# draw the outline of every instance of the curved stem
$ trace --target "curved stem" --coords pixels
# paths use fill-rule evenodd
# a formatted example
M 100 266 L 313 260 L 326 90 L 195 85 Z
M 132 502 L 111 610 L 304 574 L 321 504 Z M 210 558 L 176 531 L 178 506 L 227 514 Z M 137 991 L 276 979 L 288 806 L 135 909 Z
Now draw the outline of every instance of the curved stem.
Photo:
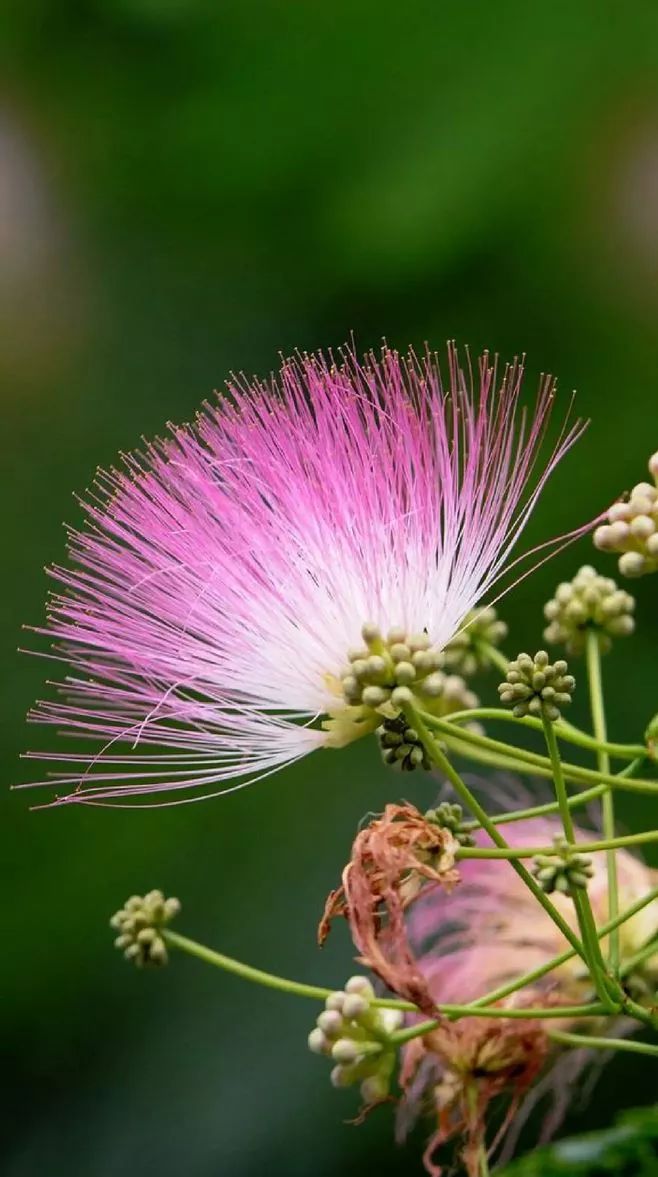
M 216 951 L 169 929 L 163 929 L 161 935 L 167 944 L 214 966 L 247 980 L 269 988 L 295 995 L 314 999 L 325 1000 L 332 991 L 326 988 L 306 984 L 286 979 L 253 967 Z
M 603 750 L 610 756 L 620 759 L 633 759 L 639 756 L 646 756 L 646 749 L 644 745 L 611 743 L 588 734 L 560 719 L 555 725 L 555 732 L 559 739 L 592 751 Z M 485 720 L 507 722 L 529 730 L 542 731 L 542 720 L 529 716 L 522 718 L 516 717 L 508 709 L 488 707 L 480 707 L 451 713 L 447 721 L 456 725 L 478 720 Z
M 509 982 L 488 993 L 473 1003 L 474 1006 L 485 1005 L 490 1005 L 531 984 L 540 979 L 557 968 L 570 961 L 577 955 L 574 949 L 570 948 L 541 965 L 526 973 L 518 976 Z M 597 928 L 597 935 L 600 940 L 610 933 L 614 928 L 622 925 L 651 903 L 658 899 L 658 886 L 653 888 L 618 916 L 615 921 L 609 921 Z
M 559 808 L 558 802 L 556 801 L 492 816 L 491 821 L 495 824 L 507 824 L 540 816 L 548 815 L 558 812 Z M 606 785 L 600 784 L 589 789 L 578 793 L 568 798 L 568 805 L 572 808 L 585 805 L 602 795 L 607 789 Z M 468 831 L 479 828 L 478 822 L 464 822 L 461 828 Z
M 334 991 L 327 988 L 301 983 L 254 968 L 205 946 L 169 929 L 163 929 L 161 933 L 167 944 L 214 966 L 251 982 L 260 984 L 271 989 L 316 1000 L 324 1000 Z M 468 1006 L 447 1005 L 438 1007 L 442 1014 L 454 1020 L 463 1016 L 479 1016 L 503 1018 L 528 1016 L 527 1012 L 502 1009 L 494 1004 L 539 979 L 579 955 L 574 948 L 569 948 L 536 968 L 487 993 Z M 597 935 L 600 939 L 625 922 L 658 897 L 658 887 L 655 887 L 616 918 L 597 929 Z M 418 1007 L 412 1002 L 386 998 L 376 998 L 371 1002 L 375 1007 L 399 1009 L 408 1012 L 419 1013 Z M 655 1022 L 649 1012 L 632 1002 L 633 1008 L 627 1011 L 651 1026 Z M 597 1006 L 571 1008 L 588 1009 L 593 1016 Z
M 629 1052 L 658 1056 L 658 1045 L 626 1039 L 621 1039 L 589 1036 L 557 1030 L 553 1031 L 548 1030 L 549 1038 L 559 1043 L 570 1046 L 594 1049 L 619 1050 Z
M 414 713 L 422 718 L 425 724 L 433 730 L 438 731 L 446 744 L 463 754 L 470 755 L 468 747 L 494 753 L 491 757 L 479 757 L 488 763 L 503 763 L 509 767 L 533 766 L 537 775 L 552 776 L 552 767 L 548 757 L 509 745 L 463 729 L 455 737 L 454 724 L 450 721 L 441 719 L 423 711 Z M 658 781 L 634 781 L 621 774 L 613 775 L 584 768 L 567 762 L 563 762 L 563 771 L 566 779 L 578 783 L 597 784 L 601 783 L 654 795 L 658 792 Z M 642 760 L 633 760 L 633 767 L 641 766 Z
M 509 667 L 509 661 L 503 652 L 499 648 L 494 646 L 487 642 L 482 642 L 483 651 L 490 662 L 504 675 L 506 675 Z
M 488 834 L 494 844 L 502 849 L 509 849 L 509 845 L 500 833 L 497 826 L 492 823 L 487 814 L 445 755 L 440 745 L 434 738 L 425 725 L 420 713 L 410 704 L 407 709 L 410 724 L 419 732 L 423 743 L 430 758 L 445 775 L 462 801 L 471 811 Z M 568 942 L 587 963 L 584 948 L 570 926 L 550 901 L 534 878 L 518 860 L 511 859 L 513 868 L 561 932 Z
M 643 947 L 630 957 L 625 958 L 621 965 L 619 972 L 620 977 L 626 977 L 647 960 L 658 954 L 658 940 L 654 935 Z
M 573 889 L 572 898 L 577 917 L 582 941 L 586 952 L 588 965 L 600 999 L 608 1004 L 610 1012 L 614 1012 L 615 1006 L 608 994 L 603 957 L 589 898 L 586 888 L 577 887 Z M 564 831 L 569 846 L 575 846 L 575 830 L 572 814 L 568 804 L 568 798 L 557 740 L 551 721 L 544 714 L 543 719 L 544 733 L 553 771 L 555 790 Z
M 176 948 L 203 961 L 248 981 L 292 995 L 318 1000 L 324 1000 L 334 991 L 324 987 L 309 985 L 278 976 L 250 966 L 216 951 L 169 929 L 163 929 L 162 936 L 171 948 Z M 533 1018 L 541 1016 L 552 1018 L 567 1015 L 557 1007 L 550 1007 L 544 1012 L 526 1009 L 505 1010 L 497 1006 L 492 1008 L 485 1005 L 453 1004 L 449 1003 L 436 1006 L 439 1012 L 453 1020 L 466 1016 L 473 1016 L 497 1018 Z M 418 1007 L 410 1002 L 384 998 L 373 1000 L 372 1004 L 378 1007 L 402 1009 L 407 1012 L 418 1012 Z M 584 1005 L 570 1010 L 573 1015 L 592 1016 L 602 1011 L 599 1006 Z M 436 1020 L 431 1021 L 432 1028 L 437 1024 Z M 392 1041 L 398 1041 L 394 1034 Z
M 507 1008 L 498 1006 L 491 1008 L 467 1006 L 457 1007 L 437 1007 L 443 1012 L 459 1013 L 459 1016 L 478 1016 L 503 1020 L 530 1020 L 599 1017 L 606 1013 L 607 1006 L 600 1002 L 572 1006 L 531 1007 L 521 1008 Z M 392 1045 L 401 1046 L 414 1038 L 423 1036 L 439 1026 L 439 1019 L 428 1019 L 392 1033 L 388 1040 Z
M 597 756 L 598 767 L 602 773 L 608 773 L 610 769 L 609 755 L 604 746 L 607 736 L 601 672 L 601 659 L 598 635 L 595 630 L 590 630 L 587 636 L 586 651 L 591 709 L 593 726 L 599 745 Z M 608 914 L 611 919 L 618 913 L 619 905 L 618 876 L 615 850 L 609 849 L 606 855 L 608 886 Z M 602 822 L 604 837 L 609 840 L 615 837 L 615 823 L 614 796 L 609 788 L 602 797 Z M 615 976 L 619 969 L 620 949 L 619 934 L 616 930 L 610 937 L 609 954 L 610 969 Z
M 457 858 L 462 859 L 466 858 L 497 859 L 528 858 L 538 855 L 548 856 L 559 853 L 554 844 L 549 846 L 521 847 L 515 847 L 504 850 L 498 848 L 462 847 L 457 852 Z M 574 842 L 573 845 L 582 853 L 592 853 L 613 850 L 630 846 L 641 845 L 658 841 L 658 830 L 653 830 L 631 835 L 626 835 L 615 838 L 589 842 Z

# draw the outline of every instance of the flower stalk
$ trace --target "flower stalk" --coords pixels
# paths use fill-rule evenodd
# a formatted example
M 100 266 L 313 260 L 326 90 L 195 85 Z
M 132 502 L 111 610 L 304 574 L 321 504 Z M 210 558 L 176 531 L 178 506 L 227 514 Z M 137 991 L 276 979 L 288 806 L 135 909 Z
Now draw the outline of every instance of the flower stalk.
M 587 636 L 586 652 L 592 721 L 595 735 L 598 742 L 597 755 L 598 767 L 603 774 L 608 774 L 610 767 L 610 756 L 606 746 L 607 734 L 601 671 L 601 650 L 596 631 L 590 630 Z M 616 856 L 613 848 L 609 847 L 606 854 L 608 884 L 609 916 L 613 919 L 619 908 L 619 894 Z M 614 839 L 615 829 L 615 805 L 613 792 L 609 787 L 602 797 L 602 826 L 605 837 L 610 840 Z M 619 932 L 615 931 L 611 935 L 609 945 L 609 967 L 614 976 L 618 974 L 620 961 Z
M 446 756 L 439 743 L 424 724 L 425 716 L 416 711 L 412 704 L 408 704 L 408 717 L 413 726 L 419 731 L 431 760 L 447 777 L 461 801 L 469 808 L 491 839 L 495 846 L 505 850 L 509 849 L 508 844 L 500 832 Z M 577 953 L 586 959 L 583 947 L 572 929 L 543 892 L 529 871 L 516 859 L 510 859 L 513 868 Z

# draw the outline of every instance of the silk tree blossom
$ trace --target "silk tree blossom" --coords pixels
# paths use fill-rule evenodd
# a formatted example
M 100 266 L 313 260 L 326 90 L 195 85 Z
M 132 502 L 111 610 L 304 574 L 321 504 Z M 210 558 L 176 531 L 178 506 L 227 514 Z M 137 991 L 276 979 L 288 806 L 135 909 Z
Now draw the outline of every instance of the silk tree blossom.
M 324 746 L 339 746 L 381 725 L 383 715 L 396 714 L 392 694 L 397 684 L 409 684 L 426 703 L 436 694 L 441 652 L 476 605 L 516 566 L 510 555 L 548 478 L 585 425 L 565 422 L 553 445 L 546 441 L 554 400 L 554 380 L 542 376 L 533 413 L 519 407 L 524 363 L 516 361 L 502 370 L 485 352 L 475 372 L 448 346 L 446 386 L 435 353 L 400 355 L 387 347 L 359 362 L 353 353 L 304 355 L 287 361 L 269 382 L 236 377 L 216 404 L 206 404 L 193 425 L 172 426 L 168 437 L 124 458 L 122 466 L 100 473 L 84 504 L 86 525 L 70 532 L 70 566 L 51 569 L 60 591 L 51 599 L 45 633 L 55 642 L 54 656 L 72 665 L 58 702 L 40 702 L 31 718 L 96 742 L 91 752 L 58 753 L 68 770 L 54 775 L 62 791 L 57 800 L 114 803 L 155 793 L 191 800 L 240 787 Z
M 487 1106 L 495 1096 L 507 1095 L 509 1109 L 493 1148 L 515 1121 L 514 1140 L 529 1111 L 547 1095 L 553 1095 L 553 1106 L 545 1121 L 543 1139 L 557 1129 L 576 1079 L 589 1059 L 586 1052 L 573 1052 L 553 1064 L 536 1083 L 552 1048 L 543 1021 L 533 1020 L 466 1018 L 455 1023 L 442 1022 L 433 1033 L 411 1041 L 405 1048 L 401 1076 L 404 1094 L 398 1109 L 398 1136 L 403 1138 L 420 1114 L 431 1114 L 436 1126 L 423 1157 L 427 1171 L 437 1177 L 442 1171 L 434 1156 L 439 1146 L 459 1136 L 464 1142 L 463 1158 L 468 1172 L 476 1177 Z M 436 1004 L 469 1003 L 544 965 L 566 948 L 563 936 L 508 863 L 502 860 L 464 859 L 459 863 L 460 883 L 449 895 L 435 886 L 422 893 L 408 912 L 406 934 L 414 951 L 416 966 Z M 529 986 L 516 991 L 498 1004 L 512 1008 L 578 1004 L 593 999 L 591 980 L 575 956 Z M 624 849 L 616 852 L 620 910 L 629 907 L 656 885 L 657 873 Z M 658 929 L 658 901 L 652 901 L 619 928 L 621 965 L 649 941 Z M 563 828 L 556 818 L 534 818 L 504 827 L 509 845 L 550 845 Z M 595 920 L 600 925 L 608 919 L 608 881 L 604 855 L 594 854 L 588 892 Z M 625 983 L 653 993 L 658 975 L 658 952 L 628 976 Z M 551 898 L 575 932 L 577 924 L 573 901 L 556 891 Z M 552 1028 L 587 1030 L 592 1020 L 578 1023 L 565 1017 L 550 1020 Z M 476 835 L 479 846 L 492 845 L 485 834 Z M 577 829 L 577 841 L 587 841 L 586 833 Z

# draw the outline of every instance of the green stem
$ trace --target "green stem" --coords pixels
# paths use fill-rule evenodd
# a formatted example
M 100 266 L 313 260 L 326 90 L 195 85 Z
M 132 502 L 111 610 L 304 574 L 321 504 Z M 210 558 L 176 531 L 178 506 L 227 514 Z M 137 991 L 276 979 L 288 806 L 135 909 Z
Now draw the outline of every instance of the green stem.
M 626 958 L 621 965 L 619 974 L 622 979 L 630 974 L 647 960 L 654 956 L 658 953 L 658 940 L 654 934 L 649 941 L 643 947 L 630 957 Z
M 325 1000 L 330 994 L 332 990 L 286 979 L 250 966 L 168 929 L 163 929 L 161 934 L 167 944 L 214 966 L 247 980 L 269 988 L 295 995 L 314 999 Z
M 557 740 L 552 722 L 544 715 L 542 719 L 544 733 L 552 768 L 557 802 L 565 836 L 569 844 L 573 845 L 576 841 L 574 825 L 564 778 L 561 759 Z
M 557 968 L 571 961 L 577 954 L 574 949 L 570 948 L 541 965 L 526 973 L 518 976 L 509 982 L 488 993 L 473 1003 L 474 1006 L 489 1005 L 501 1000 L 515 992 L 532 984 Z M 597 935 L 600 940 L 616 928 L 622 925 L 651 903 L 658 898 L 658 886 L 652 889 L 623 912 L 613 921 L 609 921 L 597 928 Z
M 586 952 L 587 962 L 600 999 L 608 1003 L 611 1013 L 616 1008 L 608 993 L 603 957 L 589 898 L 586 889 L 574 888 L 572 896 L 583 944 Z M 555 789 L 565 836 L 570 846 L 574 846 L 576 841 L 573 817 L 568 804 L 568 796 L 564 779 L 558 744 L 552 722 L 544 714 L 543 719 L 544 733 L 553 771 Z
M 646 1008 L 633 1000 L 626 994 L 623 1004 L 623 1011 L 630 1016 L 635 1018 L 654 1030 L 658 1030 L 658 1014 L 651 1009 Z
M 477 1152 L 478 1166 L 478 1177 L 490 1177 L 486 1141 L 486 1128 L 482 1124 L 481 1139 Z M 479 1098 L 479 1093 L 477 1080 L 472 1079 L 466 1088 L 466 1096 L 469 1112 L 469 1116 L 474 1119 L 477 1115 Z
M 439 732 L 447 745 L 469 756 L 468 747 L 494 753 L 491 757 L 481 758 L 488 763 L 503 763 L 507 766 L 520 768 L 523 764 L 533 766 L 533 775 L 552 776 L 551 762 L 548 757 L 509 745 L 486 736 L 460 729 L 456 738 L 453 723 L 424 712 L 416 712 L 431 729 Z M 562 763 L 565 778 L 576 783 L 597 784 L 601 783 L 654 795 L 658 792 L 658 781 L 634 781 L 622 774 L 613 775 L 584 768 L 567 762 Z M 632 762 L 635 771 L 646 757 Z
M 529 858 L 538 855 L 550 855 L 561 853 L 553 844 L 549 846 L 516 847 L 505 850 L 496 848 L 464 847 L 457 850 L 457 858 L 462 859 L 468 858 L 495 859 Z M 630 846 L 641 845 L 658 841 L 658 830 L 653 830 L 631 835 L 625 835 L 615 838 L 589 842 L 577 842 L 573 843 L 579 852 L 588 854 L 597 852 L 613 850 Z
M 164 929 L 161 934 L 171 948 L 176 948 L 203 961 L 241 978 L 287 994 L 318 1000 L 325 1000 L 333 991 L 327 988 L 305 984 L 265 972 L 218 952 L 169 929 Z M 468 1004 L 443 1004 L 436 1007 L 441 1014 L 455 1020 L 464 1016 L 473 1016 L 497 1018 L 533 1018 L 541 1016 L 551 1017 L 566 1016 L 555 1007 L 548 1008 L 545 1012 L 527 1009 L 504 1010 L 499 1007 L 489 1008 L 482 1004 L 474 1008 Z M 373 1000 L 372 1004 L 378 1007 L 401 1009 L 408 1012 L 418 1012 L 418 1007 L 414 1003 L 385 998 Z M 601 1011 L 598 1006 L 584 1005 L 570 1010 L 573 1015 L 592 1016 Z M 432 1021 L 432 1026 L 437 1025 L 436 1021 Z
M 310 985 L 274 975 L 252 967 L 218 952 L 169 929 L 163 929 L 161 933 L 167 944 L 212 965 L 253 983 L 257 983 L 271 989 L 316 1000 L 325 1000 L 333 991 L 328 988 Z M 531 1016 L 527 1010 L 507 1010 L 493 1004 L 530 985 L 555 969 L 568 962 L 578 954 L 574 948 L 569 948 L 536 968 L 487 993 L 469 1005 L 447 1005 L 438 1007 L 441 1013 L 453 1020 L 463 1016 L 476 1016 L 506 1018 L 537 1016 L 537 1010 Z M 613 921 L 602 925 L 597 931 L 598 938 L 602 938 L 632 917 L 658 897 L 658 886 L 628 908 Z M 408 1012 L 418 1013 L 418 1007 L 412 1002 L 386 998 L 373 999 L 372 1004 L 377 1007 L 398 1009 Z M 630 1011 L 648 1024 L 653 1025 L 652 1016 L 639 1005 Z M 571 1012 L 581 1010 L 581 1016 L 594 1016 L 599 1007 L 593 1004 L 589 1006 L 571 1007 Z M 547 1016 L 558 1016 L 551 1011 Z M 559 1013 L 564 1016 L 563 1007 Z
M 475 1006 L 438 1007 L 443 1014 L 447 1009 L 458 1016 L 474 1016 L 493 1017 L 503 1020 L 515 1019 L 520 1020 L 524 1019 L 529 1020 L 598 1017 L 606 1013 L 607 1007 L 601 1002 L 580 1005 L 562 1006 L 514 1008 L 494 1007 L 490 1009 Z M 390 1043 L 396 1046 L 402 1045 L 416 1037 L 424 1036 L 439 1025 L 438 1019 L 429 1019 L 392 1033 L 389 1038 Z
M 594 1049 L 617 1050 L 654 1056 L 658 1056 L 658 1045 L 626 1039 L 596 1037 L 556 1030 L 548 1032 L 550 1038 L 559 1043 L 570 1046 Z
M 441 747 L 426 727 L 420 713 L 409 703 L 408 710 L 410 723 L 419 733 L 430 758 L 445 775 L 462 801 L 471 811 L 496 846 L 502 849 L 509 849 L 509 845 L 489 818 L 487 814 L 445 755 Z M 511 859 L 513 868 L 562 933 L 568 942 L 587 963 L 584 948 L 570 926 L 550 901 L 534 878 L 518 860 Z
M 605 747 L 607 732 L 602 684 L 600 647 L 598 636 L 595 630 L 590 630 L 587 635 L 586 650 L 592 720 L 595 735 L 599 743 L 597 754 L 598 769 L 606 775 L 610 770 L 609 754 Z M 611 847 L 606 854 L 608 889 L 608 916 L 613 919 L 619 909 L 619 897 L 616 853 Z M 609 840 L 615 837 L 615 822 L 614 799 L 612 792 L 609 788 L 602 797 L 602 824 L 604 837 Z M 615 931 L 610 937 L 609 952 L 609 964 L 612 975 L 617 975 L 619 970 L 620 954 L 619 932 Z
M 559 811 L 558 801 L 554 801 L 520 810 L 516 810 L 491 816 L 490 820 L 496 825 L 507 824 L 540 816 L 549 815 Z M 584 805 L 601 796 L 607 789 L 606 785 L 601 784 L 569 797 L 568 804 L 572 808 Z M 469 821 L 461 823 L 461 829 L 469 832 L 480 828 L 477 821 Z
M 610 743 L 589 735 L 561 720 L 555 724 L 556 734 L 560 740 L 579 746 L 591 751 L 603 750 L 610 756 L 620 759 L 632 759 L 639 756 L 646 757 L 646 749 L 644 745 Z M 451 713 L 447 721 L 456 725 L 473 721 L 482 720 L 507 722 L 529 730 L 543 731 L 542 720 L 529 716 L 521 718 L 515 716 L 507 709 L 482 707 Z
M 552 781 L 552 774 L 547 758 L 545 766 L 530 764 L 518 756 L 509 755 L 505 756 L 488 751 L 483 751 L 453 735 L 441 735 L 442 741 L 450 751 L 473 762 L 511 771 L 517 774 Z M 643 769 L 646 756 L 632 761 L 626 768 L 614 776 L 617 787 L 626 790 L 655 798 L 658 794 L 658 782 L 632 779 Z M 600 775 L 592 771 L 562 763 L 565 770 L 565 779 L 580 786 L 593 780 L 602 783 Z M 577 769 L 573 776 L 569 771 L 572 767 Z M 606 789 L 613 778 L 605 784 Z
M 483 651 L 490 662 L 500 670 L 503 675 L 506 675 L 509 667 L 509 661 L 501 650 L 487 642 L 482 642 Z

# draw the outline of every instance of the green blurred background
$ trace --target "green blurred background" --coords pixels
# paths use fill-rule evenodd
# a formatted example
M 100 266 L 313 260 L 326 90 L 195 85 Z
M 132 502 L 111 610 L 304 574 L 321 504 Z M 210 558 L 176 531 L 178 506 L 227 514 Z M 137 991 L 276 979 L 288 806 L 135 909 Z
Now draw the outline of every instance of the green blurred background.
M 186 419 L 231 368 L 267 373 L 280 350 L 338 345 L 354 332 L 359 347 L 457 340 L 509 354 L 528 351 L 532 388 L 539 370 L 557 371 L 564 394 L 577 387 L 579 412 L 593 418 L 589 433 L 552 482 L 529 531 L 528 543 L 583 521 L 644 474 L 646 457 L 658 446 L 656 371 L 658 367 L 658 10 L 654 3 L 471 3 L 266 0 L 4 0 L 0 15 L 0 357 L 5 572 L 3 750 L 6 783 L 30 779 L 18 752 L 47 745 L 48 735 L 24 727 L 24 714 L 52 667 L 14 653 L 22 623 L 40 624 L 46 585 L 42 564 L 63 558 L 63 522 L 81 518 L 70 492 L 84 490 L 97 466 L 174 420 Z M 184 958 L 160 975 L 136 975 L 112 952 L 107 917 L 129 893 L 160 885 L 184 901 L 180 929 L 268 969 L 323 983 L 340 983 L 351 970 L 349 943 L 341 928 L 321 955 L 313 944 L 316 920 L 361 816 L 397 795 L 400 783 L 380 768 L 373 742 L 340 755 L 327 753 L 226 800 L 151 813 L 76 809 L 29 813 L 34 794 L 12 793 L 4 800 L 2 1030 L 5 1084 L 2 1172 L 12 1177 L 181 1177 L 331 1177 L 338 1174 L 421 1174 L 419 1141 L 401 1151 L 392 1144 L 391 1114 L 383 1108 L 358 1130 L 343 1123 L 355 1110 L 354 1094 L 331 1092 L 325 1065 L 304 1048 L 316 1007 L 249 988 Z M 655 581 L 637 584 L 640 634 L 606 662 L 612 729 L 618 737 L 636 737 L 657 705 Z M 555 582 L 593 554 L 585 540 L 521 586 L 503 610 L 514 623 L 513 650 L 538 643 L 542 604 Z M 613 1105 L 647 1102 L 657 1094 L 654 1070 L 636 1062 L 610 1066 L 588 1111 L 566 1127 L 606 1123 Z M 430 803 L 434 785 L 413 779 L 404 795 Z M 622 820 L 635 821 L 642 812 L 625 801 Z

